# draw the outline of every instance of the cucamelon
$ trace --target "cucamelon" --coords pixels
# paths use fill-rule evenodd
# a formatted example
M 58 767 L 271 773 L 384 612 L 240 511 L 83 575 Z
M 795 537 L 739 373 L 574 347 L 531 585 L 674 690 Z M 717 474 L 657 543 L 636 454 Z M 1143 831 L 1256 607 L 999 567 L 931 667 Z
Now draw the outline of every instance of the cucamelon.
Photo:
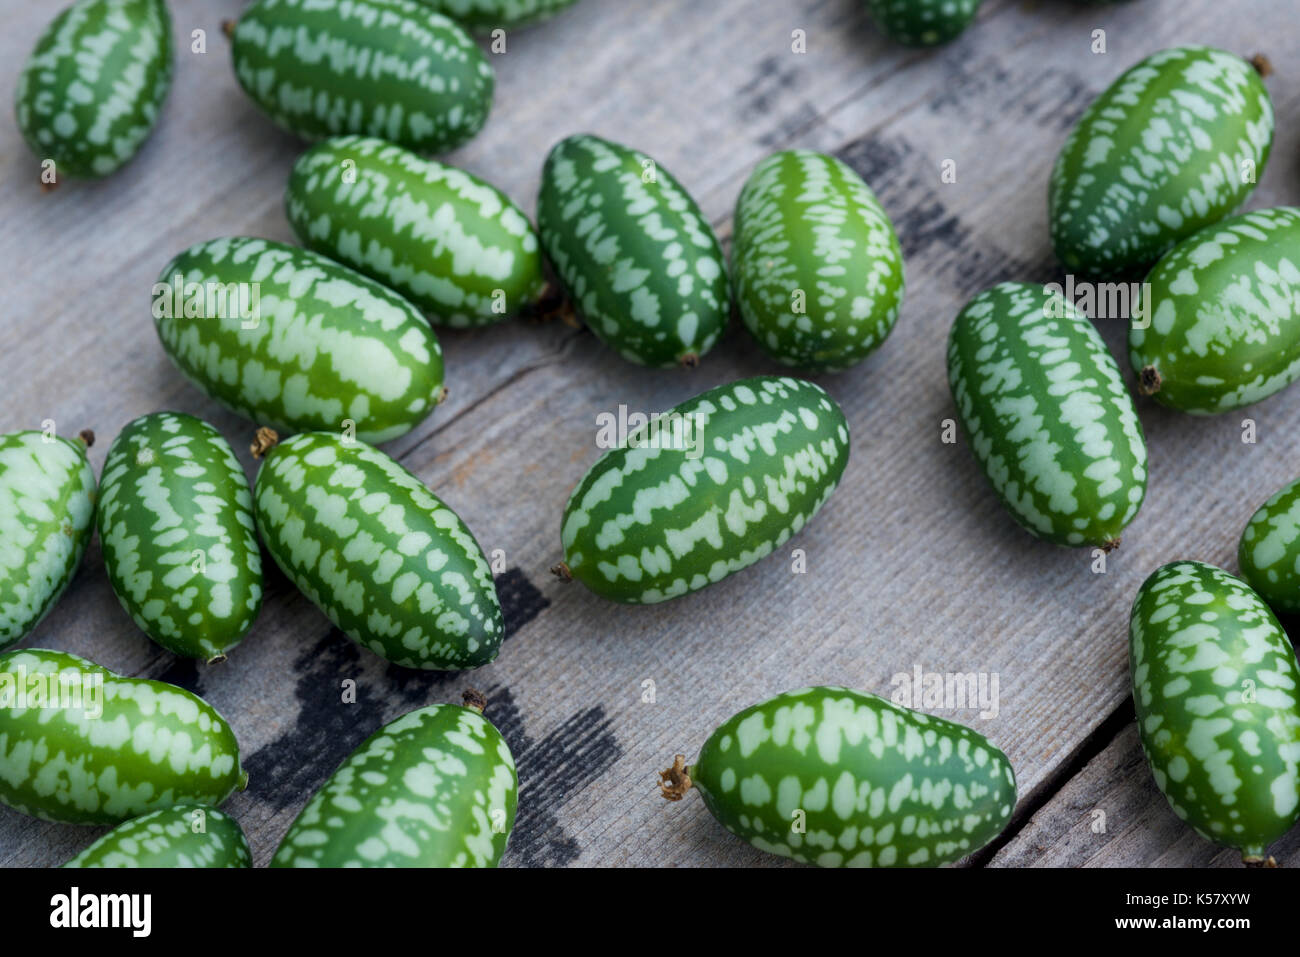
M 1067 269 L 1101 277 L 1148 266 L 1180 240 L 1233 212 L 1251 194 L 1271 152 L 1274 118 L 1270 97 L 1254 67 L 1236 55 L 1203 46 L 1184 46 L 1156 52 L 1125 72 L 1089 106 L 1066 140 L 1051 175 L 1049 194 L 1050 230 L 1057 257 Z
M 454 19 L 469 29 L 483 31 L 499 28 L 506 29 L 527 25 L 549 17 L 572 5 L 577 0 L 419 0 L 424 4 Z
M 1141 323 L 1133 323 L 1129 333 L 1130 362 L 1140 378 L 1142 390 L 1164 405 L 1193 414 L 1214 414 L 1234 410 L 1266 398 L 1300 378 L 1300 208 L 1283 207 L 1249 212 L 1209 226 L 1181 242 L 1160 259 L 1145 282 Z
M 176 654 L 207 660 L 221 659 L 246 636 L 261 608 L 262 570 L 249 487 L 242 466 L 221 434 L 208 423 L 181 413 L 161 412 L 140 417 L 126 425 L 110 447 L 103 471 L 97 520 L 106 572 L 122 606 L 149 638 Z
M 482 715 L 484 700 L 474 692 L 466 693 L 466 707 L 440 703 L 413 711 L 385 725 L 358 747 L 306 805 L 291 826 L 272 860 L 271 867 L 495 867 L 504 853 L 516 815 L 518 780 L 513 756 L 502 734 Z
M 163 682 L 121 676 L 82 658 L 59 651 L 32 649 L 0 653 L 0 803 L 40 819 L 80 824 L 116 824 L 157 809 L 184 803 L 216 805 L 247 785 L 234 732 L 218 712 L 197 695 Z
M 576 578 L 597 595 L 624 603 L 655 603 L 696 591 L 754 563 L 781 546 L 820 510 L 837 486 L 849 456 L 849 431 L 841 408 L 816 384 L 789 378 L 755 377 L 720 386 L 686 401 L 629 435 L 626 443 L 605 453 L 589 470 L 571 494 L 564 512 L 562 533 L 565 561 L 554 569 L 562 578 Z
M 433 322 L 455 327 L 482 326 L 513 316 L 536 304 L 545 288 L 538 237 L 526 215 L 502 192 L 473 175 L 374 138 L 340 137 L 315 145 L 296 162 L 286 192 L 286 211 L 296 236 L 305 245 L 387 285 L 421 308 Z
M 485 56 L 458 24 L 427 6 L 410 0 L 257 0 L 242 13 L 232 31 L 232 52 L 235 75 L 248 96 L 278 125 L 307 140 L 348 133 L 379 136 L 421 153 L 446 152 L 470 140 L 485 124 L 493 98 L 494 74 Z
M 24 431 L 0 435 L 0 651 L 18 642 L 30 634 L 58 600 L 74 576 L 93 533 L 96 492 L 95 474 L 86 456 L 87 440 L 93 441 L 93 433 L 85 432 L 80 440 L 69 440 L 47 432 Z
M 904 266 L 900 246 L 891 222 L 868 185 L 847 164 L 834 157 L 807 150 L 789 150 L 769 156 L 756 167 L 739 197 L 734 218 L 733 265 L 736 298 L 746 326 L 764 352 L 785 364 L 817 372 L 839 371 L 860 361 L 882 344 L 898 320 L 904 293 Z
M 251 854 L 246 837 L 235 819 L 211 807 L 191 803 L 157 810 L 125 822 L 103 836 L 63 866 L 69 868 L 251 868 Z
M 292 582 L 352 640 L 397 665 L 419 669 L 456 670 L 475 668 L 496 658 L 504 631 L 502 612 L 486 556 L 463 521 L 408 471 L 383 452 L 335 433 L 314 432 L 298 434 L 268 451 L 255 481 L 254 503 L 258 527 L 265 547 Z
M 1134 701 L 1142 745 L 1157 784 L 1176 814 L 1206 839 L 1240 850 L 1247 863 L 1268 863 L 1267 848 L 1300 820 L 1300 668 L 1288 637 L 1264 602 L 1243 582 L 1217 567 L 1196 561 L 1179 561 L 1159 567 L 1139 588 L 1130 617 L 1130 659 Z
M 680 754 L 673 767 L 660 775 L 664 797 L 678 801 L 691 787 L 699 791 L 709 812 L 728 830 L 762 851 L 825 867 L 931 867 L 955 861 L 983 847 L 1005 829 L 1016 803 L 1015 775 L 1008 758 L 980 734 L 960 724 L 909 710 L 877 696 L 840 687 L 810 687 L 782 694 L 741 711 L 720 725 L 710 736 L 689 768 Z
M 381 442 L 404 435 L 430 414 L 444 394 L 441 346 L 431 326 L 412 304 L 378 283 L 319 254 L 277 242 L 253 238 L 223 238 L 200 243 L 184 251 L 164 267 L 154 291 L 153 314 L 158 335 L 167 354 L 191 383 L 228 409 L 261 425 L 283 431 L 351 428 L 362 441 Z
M 982 0 L 867 0 L 867 8 L 880 29 L 894 41 L 911 46 L 932 46 L 950 41 L 963 32 L 974 19 Z
M 99 178 L 111 174 L 131 159 L 151 133 L 170 88 L 173 64 L 171 24 L 165 0 L 78 0 L 60 13 L 43 32 L 18 79 L 16 102 L 17 125 L 36 156 L 53 161 L 55 174 L 78 178 Z
M 1242 577 L 1276 613 L 1284 615 L 1300 614 L 1300 479 L 1286 485 L 1266 501 L 1253 515 L 1244 529 L 1239 542 L 1238 562 Z
M 986 477 L 1011 515 L 1032 535 L 1060 545 L 1114 548 L 1143 503 L 1147 477 L 1147 454 L 1141 426 L 1117 365 L 1090 320 L 1061 295 L 1034 284 L 1006 282 L 977 295 L 959 313 L 951 329 L 948 350 L 949 383 L 966 438 Z
M 642 152 L 584 133 L 566 138 L 552 149 L 544 165 L 538 205 L 538 224 L 543 247 L 578 312 L 597 337 L 630 361 L 653 367 L 693 366 L 711 349 L 728 322 L 731 295 L 721 245 L 697 204 L 670 173 Z

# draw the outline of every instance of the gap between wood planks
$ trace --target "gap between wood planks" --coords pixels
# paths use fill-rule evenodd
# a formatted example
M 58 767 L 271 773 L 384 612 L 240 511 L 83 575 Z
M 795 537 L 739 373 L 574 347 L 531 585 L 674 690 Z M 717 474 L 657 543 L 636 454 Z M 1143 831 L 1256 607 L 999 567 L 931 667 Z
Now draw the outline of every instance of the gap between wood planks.
M 1134 701 L 1130 695 L 1104 719 L 1073 749 L 1065 760 L 1059 763 L 1029 795 L 1019 797 L 1016 810 L 1010 823 L 996 839 L 970 856 L 963 862 L 963 866 L 983 868 L 1004 848 L 1012 843 L 1030 823 L 1035 815 L 1048 804 L 1131 724 L 1136 720 Z
M 478 408 L 496 397 L 507 388 L 521 381 L 534 372 L 557 365 L 566 360 L 576 344 L 588 332 L 585 327 L 569 334 L 562 341 L 559 348 L 535 360 L 522 365 L 467 406 L 454 414 L 443 418 L 428 432 L 398 456 L 392 456 L 399 462 L 407 458 L 445 430 Z M 562 320 L 554 319 L 549 321 L 558 322 Z

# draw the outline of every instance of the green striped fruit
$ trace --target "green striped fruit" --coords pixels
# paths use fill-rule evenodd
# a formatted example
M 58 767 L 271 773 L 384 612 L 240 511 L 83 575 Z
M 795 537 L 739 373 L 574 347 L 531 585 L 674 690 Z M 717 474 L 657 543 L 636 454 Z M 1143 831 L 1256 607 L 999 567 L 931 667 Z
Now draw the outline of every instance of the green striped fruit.
M 267 550 L 292 582 L 351 639 L 396 665 L 420 669 L 459 670 L 474 668 L 494 660 L 503 637 L 503 617 L 489 564 L 472 534 L 460 518 L 396 461 L 372 447 L 329 432 L 300 433 L 268 451 L 255 482 L 254 503 L 258 527 Z
M 895 42 L 911 46 L 931 46 L 948 42 L 963 32 L 974 19 L 982 0 L 866 0 L 867 8 L 880 29 Z
M 904 295 L 904 266 L 900 245 L 891 222 L 868 185 L 848 165 L 831 156 L 806 150 L 789 150 L 769 156 L 756 167 L 739 197 L 734 220 L 733 263 L 736 296 L 744 323 L 763 351 L 780 362 L 817 372 L 839 371 L 857 363 L 882 344 L 896 323 Z
M 507 29 L 526 25 L 549 17 L 572 5 L 577 0 L 419 0 L 425 5 L 454 19 L 469 29 L 483 31 L 499 28 Z
M 1208 840 L 1240 850 L 1248 862 L 1264 861 L 1267 846 L 1282 836 L 1300 819 L 1300 668 L 1288 637 L 1264 602 L 1243 582 L 1216 567 L 1195 561 L 1180 561 L 1159 567 L 1139 588 L 1130 618 L 1130 659 L 1136 715 L 1143 748 L 1156 781 L 1175 813 Z
M 1144 501 L 1147 475 L 1147 454 L 1141 426 L 1117 365 L 1090 320 L 1061 295 L 1034 284 L 1004 282 L 976 296 L 957 314 L 948 341 L 949 383 L 964 432 L 976 458 L 1004 506 L 1025 529 L 1043 540 L 1066 546 L 1114 547 Z
M 505 850 L 516 813 L 518 781 L 512 753 L 501 735 L 467 693 L 466 707 L 441 703 L 415 710 L 385 725 L 363 743 L 309 801 L 290 827 L 272 861 L 271 867 L 496 867 Z
M 56 174 L 77 178 L 99 178 L 111 174 L 132 158 L 150 135 L 170 87 L 173 59 L 170 17 L 164 0 L 79 0 L 57 16 L 43 32 L 17 81 L 16 118 L 23 137 L 38 158 L 54 160 Z
M 235 819 L 213 808 L 201 805 L 185 804 L 155 811 L 121 824 L 64 865 L 66 868 L 251 868 L 251 853 L 244 833 Z
M 1250 195 L 1267 162 L 1272 146 L 1274 115 L 1269 95 L 1254 67 L 1238 56 L 1206 47 L 1192 46 L 1161 50 L 1129 69 L 1090 105 L 1065 142 L 1051 176 L 1049 192 L 1050 231 L 1057 257 L 1066 268 L 1102 277 L 1150 265 L 1178 241 L 1233 212 Z
M 54 605 L 73 578 L 92 535 L 96 495 L 95 475 L 86 457 L 86 441 L 65 439 L 34 430 L 0 435 L 0 651 L 27 637 Z
M 389 289 L 317 253 L 273 241 L 251 238 L 222 238 L 198 244 L 182 252 L 163 269 L 154 292 L 153 315 L 164 350 L 189 381 L 224 407 L 257 423 L 284 431 L 345 428 L 350 419 L 362 441 L 381 442 L 404 435 L 430 414 L 444 393 L 442 355 L 436 334 L 414 306 Z
M 586 134 L 567 137 L 552 149 L 544 165 L 538 204 L 538 223 L 543 246 L 570 298 L 596 336 L 628 360 L 652 367 L 693 366 L 710 350 L 725 327 L 731 309 L 725 261 L 718 239 L 696 203 L 668 171 L 642 152 Z
M 607 451 L 577 484 L 565 508 L 562 530 L 565 563 L 555 568 L 560 576 L 575 578 L 601 597 L 624 603 L 651 604 L 697 591 L 759 561 L 789 540 L 820 510 L 837 486 L 849 457 L 849 431 L 841 409 L 822 388 L 808 382 L 789 378 L 755 377 L 720 386 L 682 403 L 658 420 L 632 432 L 625 444 Z
M 1214 414 L 1241 408 L 1274 394 L 1300 377 L 1300 208 L 1281 207 L 1242 214 L 1206 228 L 1178 244 L 1159 261 L 1146 280 L 1142 314 L 1149 319 L 1149 327 L 1132 326 L 1129 335 L 1130 362 L 1141 378 L 1142 389 L 1162 404 L 1193 414 Z
M 1300 478 L 1288 484 L 1267 500 L 1253 515 L 1244 529 L 1239 543 L 1238 561 L 1242 577 L 1277 614 L 1291 615 L 1300 614 Z
M 262 599 L 262 569 L 249 488 L 242 466 L 218 430 L 199 419 L 179 413 L 161 412 L 139 417 L 124 427 L 109 449 L 102 476 L 97 522 L 107 576 L 124 609 L 151 639 L 174 654 L 207 660 L 221 659 L 245 637 L 260 610 Z
M 728 830 L 762 851 L 825 867 L 931 867 L 958 860 L 991 842 L 1008 823 L 1017 799 L 1014 771 L 1007 757 L 980 734 L 965 726 L 910 710 L 871 694 L 840 687 L 811 687 L 782 694 L 736 713 L 713 732 L 689 769 L 680 755 L 673 769 L 661 774 L 664 797 L 677 801 L 691 786 L 699 791 L 709 812 Z
M 160 808 L 186 803 L 217 805 L 247 784 L 247 774 L 240 767 L 238 746 L 232 729 L 215 709 L 192 693 L 163 682 L 120 676 L 87 660 L 62 652 L 32 648 L 0 654 L 0 803 L 40 819 L 80 824 L 116 824 Z
M 503 193 L 475 176 L 374 138 L 343 137 L 325 141 L 305 153 L 295 164 L 286 192 L 286 211 L 294 232 L 303 244 L 385 284 L 425 311 L 431 321 L 455 327 L 483 326 L 514 315 L 537 302 L 545 286 L 538 238 L 526 215 Z
M 247 94 L 273 121 L 290 132 L 309 140 L 349 133 L 378 136 L 422 153 L 446 152 L 470 140 L 485 124 L 492 102 L 495 76 L 485 56 L 457 23 L 412 0 L 257 0 L 242 13 L 231 36 L 235 75 Z

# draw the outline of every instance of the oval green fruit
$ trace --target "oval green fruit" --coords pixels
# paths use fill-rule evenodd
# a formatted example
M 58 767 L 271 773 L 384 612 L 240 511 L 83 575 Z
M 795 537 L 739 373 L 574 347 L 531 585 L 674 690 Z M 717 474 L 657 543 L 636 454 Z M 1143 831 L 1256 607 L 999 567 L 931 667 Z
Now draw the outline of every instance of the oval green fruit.
M 726 829 L 764 852 L 826 867 L 931 867 L 955 861 L 985 846 L 1006 827 L 1017 801 L 1015 776 L 1008 758 L 979 733 L 959 724 L 906 709 L 877 696 L 840 687 L 811 687 L 779 695 L 735 714 L 714 731 L 689 769 L 680 756 L 674 768 L 662 774 L 664 796 L 676 801 L 692 786 L 699 791 L 708 810 Z
M 251 868 L 251 854 L 246 837 L 235 819 L 211 807 L 192 804 L 184 804 L 151 812 L 121 824 L 62 866 L 67 868 Z
M 454 19 L 466 27 L 476 31 L 484 31 L 500 28 L 506 29 L 523 26 L 549 17 L 572 5 L 577 0 L 419 0 L 423 5 L 428 6 Z
M 543 246 L 570 298 L 594 334 L 627 360 L 652 367 L 693 366 L 711 349 L 725 327 L 730 311 L 730 294 L 723 252 L 714 232 L 694 200 L 668 171 L 644 153 L 585 133 L 564 139 L 550 151 L 544 166 L 538 204 L 538 223 Z
M 834 157 L 806 150 L 790 150 L 771 155 L 757 166 L 743 189 L 736 207 L 733 255 L 736 298 L 746 326 L 765 353 L 783 363 L 817 372 L 838 371 L 857 363 L 881 345 L 896 323 L 904 295 L 904 266 L 900 245 L 890 220 L 868 185 L 849 166 Z
M 62 652 L 31 648 L 0 654 L 0 803 L 40 819 L 80 824 L 115 824 L 160 808 L 186 803 L 217 805 L 247 784 L 247 775 L 240 767 L 238 746 L 232 729 L 215 709 L 192 693 L 163 682 L 120 676 L 87 660 Z
M 1188 46 L 1159 51 L 1126 71 L 1090 105 L 1067 139 L 1052 171 L 1049 193 L 1050 230 L 1057 257 L 1067 269 L 1097 276 L 1118 274 L 1149 265 L 1180 240 L 1231 213 L 1250 195 L 1270 156 L 1275 118 L 1269 95 L 1254 67 L 1238 56 L 1208 47 Z
M 503 617 L 489 564 L 474 537 L 459 517 L 408 471 L 383 452 L 333 433 L 302 433 L 269 450 L 257 476 L 254 495 L 257 524 L 268 551 L 290 580 L 352 640 L 397 665 L 419 669 L 456 670 L 475 668 L 496 658 L 504 632 Z
M 849 432 L 842 410 L 824 390 L 809 382 L 788 378 L 756 377 L 727 384 L 698 395 L 629 435 L 625 443 L 606 452 L 583 477 L 567 501 L 561 532 L 566 563 L 555 570 L 563 577 L 574 577 L 599 596 L 625 603 L 655 603 L 699 590 L 749 566 L 779 548 L 820 510 L 837 486 L 849 456 Z
M 235 75 L 250 98 L 278 125 L 307 140 L 350 133 L 381 137 L 422 153 L 446 152 L 470 140 L 483 127 L 491 107 L 495 79 L 487 59 L 459 25 L 424 5 L 406 0 L 257 0 L 241 14 L 231 37 Z
M 138 418 L 125 426 L 109 449 L 102 476 L 97 521 L 107 576 L 124 609 L 151 639 L 174 654 L 207 660 L 221 659 L 244 638 L 256 618 L 262 603 L 262 568 L 249 488 L 242 466 L 220 433 L 207 423 L 182 413 L 160 412 Z
M 355 424 L 356 436 L 367 442 L 383 442 L 407 433 L 432 412 L 444 393 L 442 355 L 437 336 L 416 308 L 391 290 L 317 253 L 269 240 L 225 237 L 191 246 L 165 266 L 154 289 L 153 314 L 158 335 L 167 354 L 191 383 L 228 409 L 261 425 L 284 431 L 345 428 L 348 420 Z
M 342 137 L 319 143 L 296 162 L 286 190 L 286 209 L 292 229 L 303 244 L 389 286 L 422 309 L 433 322 L 456 327 L 482 326 L 516 315 L 537 302 L 545 288 L 538 237 L 526 215 L 501 191 L 472 175 L 375 138 Z
M 948 42 L 963 32 L 974 19 L 982 0 L 867 0 L 867 8 L 880 29 L 894 41 L 911 46 L 931 46 Z
M 1244 529 L 1239 543 L 1238 561 L 1242 577 L 1276 613 L 1286 615 L 1300 614 L 1300 478 L 1288 484 L 1267 500 L 1253 515 Z
M 1157 784 L 1176 814 L 1206 839 L 1240 850 L 1247 862 L 1265 861 L 1266 849 L 1300 820 L 1300 668 L 1288 637 L 1264 602 L 1243 582 L 1220 569 L 1197 561 L 1181 561 L 1159 567 L 1140 587 L 1130 617 L 1130 659 L 1136 715 L 1143 748 Z
M 271 867 L 496 867 L 505 850 L 516 813 L 518 781 L 512 753 L 498 730 L 474 708 L 443 704 L 418 709 L 386 725 L 365 741 L 317 792 L 294 821 L 272 860 Z
M 91 538 L 96 496 L 95 476 L 87 458 L 85 440 L 69 440 L 33 430 L 0 435 L 0 651 L 25 638 L 53 607 L 74 576 Z
M 1062 296 L 1038 285 L 1007 282 L 976 295 L 957 316 L 950 333 L 948 349 L 949 382 L 964 433 L 979 464 L 1005 507 L 1023 527 L 1038 537 L 1060 545 L 1114 548 L 1143 503 L 1147 476 L 1147 454 L 1141 425 L 1116 363 L 1089 319 Z
M 56 177 L 93 178 L 108 176 L 132 158 L 152 131 L 170 87 L 173 59 L 170 17 L 164 0 L 79 0 L 57 16 L 43 32 L 17 81 L 16 120 L 24 138 L 37 157 L 54 161 Z
M 1206 228 L 1178 244 L 1158 262 L 1146 280 L 1141 323 L 1134 323 L 1129 334 L 1130 362 L 1140 377 L 1143 391 L 1162 404 L 1194 415 L 1227 412 L 1263 400 L 1300 378 L 1300 208 L 1281 207 L 1242 214 Z

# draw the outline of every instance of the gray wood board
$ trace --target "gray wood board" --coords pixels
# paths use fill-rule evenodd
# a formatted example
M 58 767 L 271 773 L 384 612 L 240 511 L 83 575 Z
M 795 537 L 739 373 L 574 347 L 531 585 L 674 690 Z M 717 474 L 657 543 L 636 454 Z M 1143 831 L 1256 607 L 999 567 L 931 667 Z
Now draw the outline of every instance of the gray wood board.
M 990 866 L 1105 867 L 1241 867 L 1241 854 L 1208 842 L 1179 820 L 1157 788 L 1142 753 L 1136 724 L 1130 721 L 1112 741 L 1030 818 L 1015 838 L 993 855 Z M 1292 864 L 1300 857 L 1300 830 L 1293 830 L 1270 849 L 1275 859 Z
M 799 145 L 838 153 L 871 182 L 897 225 L 907 257 L 908 299 L 892 339 L 858 369 L 819 379 L 843 405 L 855 439 L 851 465 L 828 508 L 780 554 L 702 593 L 654 608 L 619 608 L 550 578 L 566 495 L 596 457 L 597 412 L 664 409 L 720 381 L 781 370 L 757 352 L 737 323 L 696 372 L 653 372 L 623 363 L 586 333 L 555 323 L 442 334 L 452 397 L 427 423 L 386 447 L 460 513 L 487 550 L 504 549 L 509 570 L 498 579 L 511 630 L 498 662 L 466 676 L 396 670 L 346 640 L 276 572 L 257 629 L 224 666 L 197 666 L 163 653 L 139 633 L 111 595 L 96 543 L 64 600 L 26 643 L 78 652 L 120 672 L 166 679 L 201 692 L 233 722 L 253 784 L 226 805 L 248 832 L 257 865 L 266 863 L 295 813 L 355 744 L 396 714 L 480 686 L 517 756 L 524 793 L 507 863 L 518 865 L 762 865 L 779 863 L 728 836 L 694 798 L 670 806 L 656 796 L 655 772 L 696 749 L 723 718 L 765 696 L 815 682 L 890 693 L 892 675 L 913 671 L 997 673 L 1001 708 L 991 721 L 968 709 L 941 713 L 982 730 L 1013 759 L 1021 789 L 1017 828 L 994 863 L 1075 863 L 1035 829 L 1072 802 L 1141 802 L 1151 783 L 1142 773 L 1115 781 L 1076 760 L 1127 698 L 1126 615 L 1138 583 L 1162 561 L 1193 556 L 1233 568 L 1237 534 L 1256 504 L 1300 471 L 1297 394 L 1286 392 L 1242 414 L 1196 420 L 1141 403 L 1153 467 L 1148 501 L 1103 575 L 1092 573 L 1090 555 L 1036 542 L 1005 516 L 964 445 L 941 443 L 942 422 L 953 415 L 943 360 L 948 324 L 967 297 L 999 279 L 1059 280 L 1046 232 L 1046 178 L 1066 131 L 1092 97 L 1141 56 L 1174 43 L 1209 42 L 1247 55 L 1265 50 L 1279 69 L 1269 82 L 1280 121 L 1273 159 L 1250 206 L 1294 203 L 1300 193 L 1300 43 L 1291 0 L 1152 0 L 1101 8 L 1060 0 L 1026 3 L 987 0 L 973 29 L 939 51 L 907 51 L 878 36 L 855 0 L 662 0 L 653 4 L 584 0 L 560 18 L 508 37 L 493 115 L 482 135 L 450 157 L 533 209 L 541 163 L 553 141 L 585 129 L 644 148 L 692 190 L 725 239 L 734 198 L 755 162 L 772 150 Z M 148 290 L 171 255 L 197 240 L 242 233 L 291 240 L 281 208 L 284 179 L 302 144 L 267 123 L 236 87 L 219 21 L 239 14 L 235 0 L 172 0 L 178 57 L 176 81 L 157 133 L 134 162 L 107 182 L 39 192 L 36 163 L 9 122 L 0 122 L 0 260 L 5 263 L 0 340 L 0 432 L 54 421 L 68 435 L 87 425 L 100 433 L 95 466 L 120 425 L 141 413 L 170 407 L 208 418 L 246 455 L 251 428 L 186 385 L 159 348 L 148 313 Z M 43 865 L 64 861 L 97 833 L 0 811 L 0 865 Z M 5 1 L 0 102 L 10 102 L 18 65 L 57 4 Z M 1207 846 L 1181 826 L 1111 827 L 1102 842 L 1143 842 L 1142 861 L 1201 862 Z M 1121 321 L 1099 323 L 1125 368 Z M 1258 444 L 1239 441 L 1245 414 L 1257 422 Z M 190 53 L 191 30 L 206 29 L 208 53 Z M 358 681 L 358 703 L 341 704 L 341 682 Z M 1089 52 L 1095 28 L 1107 29 L 1107 54 Z M 791 548 L 807 553 L 807 573 L 792 573 Z M 790 51 L 794 29 L 806 30 L 808 53 Z M 945 159 L 956 162 L 957 183 L 939 181 Z M 645 680 L 655 682 L 655 702 L 642 701 Z

